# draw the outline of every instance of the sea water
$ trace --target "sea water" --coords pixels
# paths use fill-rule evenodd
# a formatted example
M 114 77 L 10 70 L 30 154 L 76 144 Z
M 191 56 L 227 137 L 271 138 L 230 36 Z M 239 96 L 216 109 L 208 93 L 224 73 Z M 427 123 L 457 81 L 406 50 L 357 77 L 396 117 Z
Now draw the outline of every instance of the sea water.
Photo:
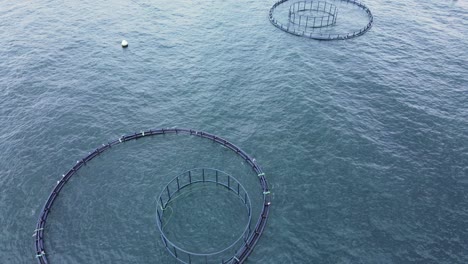
M 265 231 L 247 263 L 468 263 L 468 4 L 464 1 L 366 1 L 374 16 L 374 26 L 364 35 L 351 40 L 323 42 L 292 36 L 272 26 L 266 17 L 274 1 L 230 0 L 221 1 L 139 0 L 72 1 L 68 0 L 3 1 L 0 8 L 0 263 L 36 263 L 33 233 L 41 209 L 57 180 L 88 152 L 122 135 L 152 128 L 185 127 L 208 132 L 226 138 L 254 157 L 266 173 L 272 196 L 271 212 Z M 45 231 L 46 253 L 51 263 L 175 263 L 175 259 L 165 251 L 156 226 L 156 198 L 165 184 L 177 174 L 194 167 L 213 167 L 228 172 L 241 181 L 251 195 L 254 219 L 258 217 L 262 200 L 256 175 L 234 153 L 207 140 L 185 136 L 158 137 L 128 142 L 93 160 L 68 183 L 53 206 Z M 119 46 L 123 38 L 130 42 L 127 50 Z M 230 216 L 237 207 L 227 207 L 224 216 Z

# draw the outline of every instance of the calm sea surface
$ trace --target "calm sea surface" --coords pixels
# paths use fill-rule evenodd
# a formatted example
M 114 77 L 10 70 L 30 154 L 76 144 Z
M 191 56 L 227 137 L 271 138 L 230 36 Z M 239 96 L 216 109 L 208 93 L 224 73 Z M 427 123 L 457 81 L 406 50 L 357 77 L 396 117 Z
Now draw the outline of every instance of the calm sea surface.
M 81 158 L 98 146 L 122 135 L 152 128 L 183 127 L 201 130 L 226 138 L 254 157 L 263 168 L 272 187 L 272 206 L 268 227 L 247 263 L 468 263 L 468 4 L 465 0 L 453 1 L 365 1 L 375 16 L 373 28 L 363 36 L 347 41 L 320 42 L 286 34 L 269 24 L 267 13 L 274 1 L 230 0 L 133 0 L 74 1 L 68 0 L 0 1 L 0 263 L 36 263 L 32 232 L 41 209 L 56 181 Z M 256 175 L 233 153 L 204 139 L 187 136 L 159 136 L 122 144 L 89 163 L 63 190 L 50 215 L 46 230 L 46 253 L 51 263 L 176 263 L 163 247 L 155 222 L 156 199 L 163 186 L 178 173 L 194 167 L 213 167 L 230 173 L 242 182 L 251 196 L 254 218 L 259 215 L 261 196 Z M 213 247 L 213 240 L 224 244 L 228 235 L 221 226 L 231 226 L 237 233 L 244 223 L 232 220 L 246 210 L 241 206 L 229 206 L 230 200 L 213 198 L 220 206 L 213 208 L 188 203 L 207 198 L 195 193 L 200 198 L 180 200 L 179 210 L 174 209 L 172 227 L 183 226 L 184 212 L 212 210 L 217 220 L 206 217 L 206 224 L 217 225 L 197 236 L 185 237 L 173 230 L 182 243 L 200 249 Z M 129 48 L 122 49 L 119 42 L 128 39 Z

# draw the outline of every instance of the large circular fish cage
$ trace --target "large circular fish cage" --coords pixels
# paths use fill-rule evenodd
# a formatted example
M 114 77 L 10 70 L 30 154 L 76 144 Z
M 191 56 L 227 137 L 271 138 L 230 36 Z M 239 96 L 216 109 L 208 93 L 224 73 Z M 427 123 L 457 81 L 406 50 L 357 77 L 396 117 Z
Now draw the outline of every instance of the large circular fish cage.
M 308 0 L 304 1 L 290 0 L 280 0 L 273 5 L 269 12 L 269 21 L 276 27 L 288 33 L 298 36 L 320 40 L 341 40 L 348 39 L 363 35 L 372 27 L 373 20 L 373 16 L 369 8 L 359 1 L 351 0 L 332 0 L 320 1 Z
M 219 170 L 211 168 L 199 168 L 186 171 L 172 179 L 162 190 L 158 198 L 157 215 L 157 225 L 160 232 L 162 240 L 169 253 L 182 263 L 231 263 L 236 260 L 237 251 L 244 248 L 249 237 L 252 232 L 251 225 L 251 203 L 250 198 L 245 188 L 236 178 L 231 175 Z M 245 208 L 246 221 L 242 232 L 238 235 L 236 239 L 223 248 L 219 248 L 211 252 L 194 252 L 177 245 L 175 241 L 171 241 L 164 228 L 170 220 L 173 212 L 172 208 L 167 215 L 166 213 L 173 201 L 194 190 L 199 192 L 203 189 L 194 189 L 199 186 L 217 188 L 226 192 L 225 195 L 233 194 L 239 199 L 237 199 Z M 229 206 L 225 206 L 225 210 L 229 210 Z M 217 203 L 215 199 L 212 203 Z M 212 226 L 212 223 L 207 224 Z
M 232 151 L 246 162 L 257 175 L 262 197 L 261 211 L 256 221 L 251 219 L 251 210 L 250 199 L 245 189 L 238 180 L 226 173 L 215 169 L 193 169 L 175 178 L 165 186 L 159 200 L 155 215 L 156 221 L 161 232 L 163 246 L 182 263 L 214 263 L 209 260 L 229 252 L 229 257 L 223 258 L 216 263 L 243 263 L 252 252 L 264 230 L 269 214 L 271 202 L 270 192 L 264 172 L 254 159 L 241 149 L 227 140 L 212 134 L 190 129 L 171 128 L 150 130 L 123 136 L 99 147 L 80 160 L 64 175 L 57 182 L 47 199 L 40 213 L 33 236 L 35 237 L 35 256 L 39 264 L 48 264 L 47 250 L 45 246 L 46 230 L 46 223 L 54 203 L 65 186 L 73 176 L 77 174 L 89 162 L 115 146 L 133 140 L 145 137 L 173 134 L 200 137 L 221 145 Z M 161 225 L 163 220 L 163 210 L 171 201 L 171 197 L 186 188 L 190 188 L 193 184 L 213 184 L 223 187 L 229 192 L 237 195 L 240 201 L 245 205 L 248 218 L 244 232 L 229 246 L 220 252 L 198 253 L 174 247 L 174 243 L 167 239 Z M 188 180 L 185 184 L 182 180 Z

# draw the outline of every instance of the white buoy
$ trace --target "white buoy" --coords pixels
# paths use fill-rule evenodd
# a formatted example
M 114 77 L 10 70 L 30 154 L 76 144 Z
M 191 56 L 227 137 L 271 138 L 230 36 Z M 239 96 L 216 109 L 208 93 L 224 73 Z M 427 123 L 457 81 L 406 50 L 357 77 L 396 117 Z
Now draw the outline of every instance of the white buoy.
M 121 44 L 123 48 L 124 48 L 128 47 L 128 42 L 126 40 L 122 40 L 122 43 Z

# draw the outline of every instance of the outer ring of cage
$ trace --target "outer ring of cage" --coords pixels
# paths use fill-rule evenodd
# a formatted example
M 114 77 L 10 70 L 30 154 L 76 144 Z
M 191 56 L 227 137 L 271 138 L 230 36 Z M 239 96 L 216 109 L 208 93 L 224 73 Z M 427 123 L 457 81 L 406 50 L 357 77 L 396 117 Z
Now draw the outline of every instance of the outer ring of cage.
M 274 26 L 283 31 L 296 36 L 304 37 L 312 39 L 321 40 L 342 40 L 349 39 L 360 36 L 364 34 L 372 28 L 373 22 L 373 16 L 370 9 L 362 3 L 356 0 L 339 0 L 339 1 L 348 3 L 353 4 L 357 6 L 363 10 L 367 14 L 368 18 L 368 23 L 362 28 L 358 30 L 344 34 L 340 34 L 330 33 L 329 34 L 323 33 L 306 32 L 305 30 L 297 30 L 293 27 L 283 24 L 274 18 L 273 14 L 276 8 L 281 5 L 292 0 L 279 0 L 270 8 L 269 13 L 269 20 Z
M 39 264 L 49 264 L 44 242 L 45 240 L 45 230 L 48 217 L 53 205 L 59 194 L 67 182 L 88 162 L 114 146 L 121 144 L 125 142 L 145 137 L 156 136 L 160 136 L 168 134 L 189 135 L 204 138 L 221 145 L 229 149 L 242 158 L 249 164 L 254 172 L 258 175 L 258 179 L 263 192 L 263 203 L 262 210 L 253 231 L 247 239 L 246 243 L 236 256 L 234 256 L 233 263 L 243 263 L 251 253 L 258 242 L 265 228 L 269 214 L 271 203 L 270 191 L 268 185 L 264 172 L 254 159 L 241 149 L 227 140 L 212 134 L 196 130 L 179 128 L 147 130 L 141 132 L 123 136 L 97 148 L 76 163 L 67 173 L 63 175 L 53 188 L 40 212 L 33 235 L 35 239 L 34 240 L 35 256 Z
M 244 186 L 233 176 L 221 170 L 210 168 L 195 168 L 184 172 L 173 178 L 162 190 L 158 198 L 157 213 L 156 220 L 157 226 L 161 234 L 161 238 L 165 247 L 172 256 L 182 263 L 188 264 L 193 262 L 197 264 L 197 260 L 201 260 L 204 262 L 217 262 L 212 260 L 218 258 L 218 263 L 229 263 L 233 261 L 235 256 L 246 244 L 251 232 L 251 200 Z M 223 249 L 208 253 L 202 253 L 190 251 L 182 248 L 178 246 L 167 237 L 164 231 L 164 226 L 163 221 L 165 209 L 175 196 L 185 188 L 199 183 L 204 183 L 215 184 L 219 186 L 225 187 L 227 191 L 233 192 L 241 200 L 245 207 L 247 212 L 248 220 L 241 235 L 233 242 Z M 235 252 L 224 260 L 222 254 L 226 253 L 225 258 L 230 252 Z

